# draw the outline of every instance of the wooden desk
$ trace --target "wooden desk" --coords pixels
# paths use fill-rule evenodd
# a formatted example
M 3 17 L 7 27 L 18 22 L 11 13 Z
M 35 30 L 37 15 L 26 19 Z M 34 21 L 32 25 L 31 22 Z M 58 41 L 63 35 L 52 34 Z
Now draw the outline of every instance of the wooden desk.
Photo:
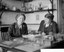
M 16 41 L 15 43 L 12 41 L 10 41 L 14 43 L 14 45 L 12 43 L 11 46 L 1 43 L 0 42 L 0 47 L 2 47 L 6 49 L 13 50 L 14 52 L 14 50 L 27 52 L 34 52 L 38 50 L 43 49 L 46 47 L 51 46 L 51 42 L 49 41 L 44 41 L 46 42 L 42 44 L 44 45 L 40 45 L 37 43 L 33 42 L 27 40 L 27 41 L 22 42 L 24 43 L 18 43 L 17 45 Z M 18 41 L 18 40 L 17 39 L 17 41 Z M 15 44 L 16 43 L 16 46 Z
M 51 41 L 47 40 L 41 45 L 32 41 L 31 41 L 27 39 L 23 40 L 23 44 L 21 41 L 23 39 L 19 38 L 18 37 L 17 41 L 13 42 L 15 41 L 10 41 L 14 43 L 10 45 L 4 44 L 2 42 L 0 43 L 0 47 L 2 47 L 8 50 L 8 49 L 14 51 L 14 50 L 26 52 L 34 52 L 40 49 L 45 49 L 46 47 L 50 47 L 51 45 Z M 5 43 L 5 41 L 3 42 Z M 10 42 L 9 40 L 8 42 Z M 41 39 L 41 38 L 40 37 L 40 39 Z

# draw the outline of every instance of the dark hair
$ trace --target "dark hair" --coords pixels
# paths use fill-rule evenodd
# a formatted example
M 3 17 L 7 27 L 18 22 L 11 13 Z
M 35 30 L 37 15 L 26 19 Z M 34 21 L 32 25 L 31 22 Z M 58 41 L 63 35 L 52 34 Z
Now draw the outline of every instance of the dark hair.
M 54 15 L 50 13 L 48 13 L 44 16 L 47 18 L 51 20 L 55 19 L 54 18 Z
M 17 14 L 15 18 L 17 20 L 18 17 L 22 15 L 24 16 L 24 21 L 26 18 L 25 14 Z

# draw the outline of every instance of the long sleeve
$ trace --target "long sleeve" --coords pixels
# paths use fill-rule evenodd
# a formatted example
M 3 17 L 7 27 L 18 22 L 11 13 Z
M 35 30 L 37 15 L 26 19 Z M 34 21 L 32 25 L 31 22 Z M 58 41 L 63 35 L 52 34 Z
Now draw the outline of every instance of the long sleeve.
M 41 21 L 38 31 L 42 31 L 43 26 L 44 22 L 44 21 L 45 20 Z
M 13 35 L 13 27 L 11 25 L 8 30 L 8 37 L 10 41 L 12 39 L 11 35 Z
M 59 32 L 58 25 L 59 24 L 55 23 L 53 25 L 53 33 L 58 33 Z
M 28 29 L 26 24 L 26 28 L 25 33 L 28 34 Z
M 28 24 L 24 23 L 22 25 L 22 34 L 28 34 L 28 30 L 27 25 Z
M 10 36 L 13 32 L 13 28 L 11 27 L 13 26 L 9 27 L 8 32 L 8 33 Z

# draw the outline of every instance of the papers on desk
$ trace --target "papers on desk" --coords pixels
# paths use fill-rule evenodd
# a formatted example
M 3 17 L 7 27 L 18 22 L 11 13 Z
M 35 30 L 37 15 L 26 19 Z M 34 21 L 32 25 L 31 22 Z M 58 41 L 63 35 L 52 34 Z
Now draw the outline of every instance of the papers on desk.
M 37 35 L 29 34 L 27 35 L 23 35 L 23 38 L 28 38 L 29 40 L 33 40 L 34 42 L 35 38 L 37 38 L 42 35 Z
M 44 45 L 45 47 L 47 46 L 50 45 L 50 41 L 47 40 L 44 40 L 44 38 L 40 38 L 41 37 L 41 35 L 25 35 L 23 36 L 24 38 L 29 38 L 25 40 L 25 39 L 22 39 L 22 38 L 17 38 L 12 41 L 4 41 L 4 42 L 0 43 L 0 46 L 9 47 L 9 48 L 15 47 L 21 45 L 21 46 L 27 45 L 33 42 L 34 44 L 38 44 L 38 45 Z M 44 45 L 44 44 L 46 44 Z M 39 36 L 40 36 L 40 37 Z M 48 43 L 49 42 L 49 43 Z M 46 45 L 46 46 L 45 45 Z
M 2 44 L 9 45 L 13 44 L 13 42 L 11 41 L 5 41 L 3 42 L 2 43 Z
M 30 38 L 34 37 L 34 35 L 23 35 L 24 38 Z
M 11 46 L 13 42 L 9 41 L 5 41 L 1 43 L 0 42 L 0 46 L 5 47 L 12 48 L 12 46 Z
M 42 35 L 36 34 L 38 35 L 29 34 L 27 35 L 23 35 L 24 38 L 33 38 L 41 36 Z
M 23 40 L 17 39 L 12 40 L 14 41 L 5 41 L 1 43 L 0 42 L 0 46 L 9 47 L 10 48 L 20 45 L 20 44 L 23 45 Z
M 23 35 L 24 38 L 28 38 L 30 40 L 40 39 L 39 38 L 44 40 L 48 39 L 47 40 L 53 41 L 53 36 L 49 35 L 45 35 L 45 36 L 37 34 L 37 35 L 30 34 L 28 35 Z

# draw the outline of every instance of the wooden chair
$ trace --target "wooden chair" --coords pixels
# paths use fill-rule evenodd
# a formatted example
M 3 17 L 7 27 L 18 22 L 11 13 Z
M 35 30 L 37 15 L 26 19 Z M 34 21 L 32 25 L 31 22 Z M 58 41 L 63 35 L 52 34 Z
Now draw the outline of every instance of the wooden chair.
M 1 34 L 2 40 L 7 40 L 8 38 L 8 34 L 7 33 L 8 31 L 8 27 L 1 27 Z

